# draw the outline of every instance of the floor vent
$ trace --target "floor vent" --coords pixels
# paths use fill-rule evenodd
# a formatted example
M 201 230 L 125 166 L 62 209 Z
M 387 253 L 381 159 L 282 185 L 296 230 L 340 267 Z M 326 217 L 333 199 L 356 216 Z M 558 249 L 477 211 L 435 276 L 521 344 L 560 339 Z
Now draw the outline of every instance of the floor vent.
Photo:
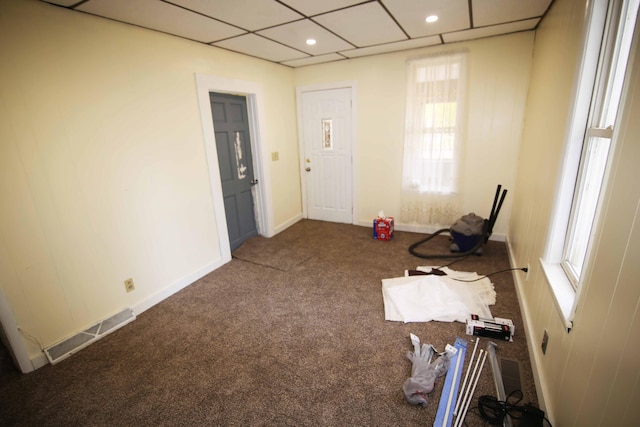
M 520 362 L 516 360 L 509 359 L 500 357 L 500 366 L 503 383 L 505 392 L 505 396 L 509 396 L 512 392 L 518 390 L 524 394 L 524 392 L 521 388 L 522 380 L 521 382 L 520 366 Z
M 136 319 L 132 309 L 128 308 L 116 314 L 65 340 L 45 349 L 44 351 L 49 361 L 53 365 L 63 360 L 92 343 Z

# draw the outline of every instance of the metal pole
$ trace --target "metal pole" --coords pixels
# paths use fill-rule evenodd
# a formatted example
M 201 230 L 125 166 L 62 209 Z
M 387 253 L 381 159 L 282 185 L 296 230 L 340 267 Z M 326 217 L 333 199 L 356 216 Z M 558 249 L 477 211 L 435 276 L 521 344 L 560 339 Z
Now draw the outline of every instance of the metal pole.
M 459 351 L 457 356 L 455 369 L 453 376 L 453 383 L 449 393 L 444 419 L 445 424 L 449 418 L 449 412 L 451 408 L 451 402 L 454 396 L 455 389 L 454 385 L 456 380 L 459 381 L 458 377 L 458 373 L 461 361 L 464 357 L 464 354 L 460 354 L 463 353 Z
M 465 391 L 465 387 L 467 386 L 467 382 L 474 360 L 477 348 L 480 340 L 479 337 L 476 337 L 476 341 L 474 347 L 464 379 L 461 387 L 459 396 L 454 409 L 454 416 L 457 415 L 460 404 Z
M 465 417 L 472 397 L 474 393 L 481 373 L 486 360 L 487 354 L 485 351 L 482 361 L 479 372 L 475 379 L 475 381 L 468 400 L 465 406 L 464 410 L 462 414 L 456 421 L 457 422 L 456 427 L 461 427 Z
M 459 410 L 464 408 L 467 402 L 470 398 L 469 392 L 476 376 L 477 371 L 478 373 L 478 368 L 481 362 L 481 359 L 484 351 L 481 349 L 478 355 L 474 369 L 469 380 L 468 387 L 462 399 L 461 405 Z M 460 420 L 460 416 L 457 417 L 456 424 Z
M 498 401 L 506 401 L 506 395 L 503 382 L 501 375 L 501 371 L 497 361 L 496 352 L 497 344 L 493 342 L 489 342 L 487 348 L 487 352 L 489 356 L 494 378 L 494 382 L 496 386 L 496 392 Z M 512 421 L 510 415 L 506 414 L 503 420 L 503 427 L 512 427 Z

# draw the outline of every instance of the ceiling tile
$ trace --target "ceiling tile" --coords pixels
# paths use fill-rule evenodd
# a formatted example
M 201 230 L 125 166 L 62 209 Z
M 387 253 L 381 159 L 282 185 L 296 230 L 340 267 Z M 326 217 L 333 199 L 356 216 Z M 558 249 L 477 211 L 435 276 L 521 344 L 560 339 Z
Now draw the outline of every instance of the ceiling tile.
M 536 29 L 554 0 L 40 0 L 45 2 L 98 16 L 220 47 L 240 53 L 291 66 L 301 66 L 397 51 Z M 428 14 L 438 14 L 439 20 L 431 25 L 423 21 Z M 316 38 L 317 44 L 309 47 L 305 42 L 309 38 Z
M 280 26 L 257 32 L 259 34 L 263 36 L 307 53 L 314 55 L 320 55 L 332 52 L 353 48 L 353 46 L 323 28 L 311 20 L 302 20 Z M 316 44 L 311 46 L 306 44 L 306 40 L 310 38 L 316 39 Z
M 312 18 L 317 22 L 356 46 L 362 47 L 408 39 L 403 32 L 386 12 L 378 2 L 372 2 L 346 9 L 317 16 Z
M 247 30 L 252 31 L 262 29 L 303 18 L 304 17 L 289 8 L 275 1 L 257 0 L 170 0 L 170 2 L 198 12 L 221 20 L 227 23 L 238 26 Z
M 446 43 L 448 43 L 469 40 L 499 35 L 529 30 L 533 30 L 539 22 L 540 18 L 533 19 L 515 22 L 510 23 L 479 28 L 441 35 Z
M 245 33 L 244 31 L 220 22 L 163 2 L 152 0 L 90 0 L 80 5 L 76 9 L 82 11 L 147 28 L 207 43 Z
M 351 6 L 363 2 L 363 0 L 325 0 L 321 1 L 317 0 L 281 0 L 281 2 L 286 4 L 301 13 L 307 16 L 311 16 Z
M 543 16 L 548 8 L 552 0 L 530 0 L 524 1 L 502 0 L 472 0 L 474 27 L 478 27 L 509 22 L 514 21 Z
M 246 34 L 241 36 L 213 43 L 213 45 L 237 52 L 268 60 L 275 62 L 280 62 L 307 57 L 308 55 L 273 41 L 265 39 L 266 38 L 253 34 Z
M 428 1 L 420 0 L 382 0 L 383 3 L 402 27 L 412 38 L 421 37 L 466 29 L 471 27 L 469 12 L 468 0 L 432 0 Z M 426 23 L 425 20 L 428 15 L 436 15 L 440 18 L 435 23 Z
M 431 36 L 423 38 L 414 39 L 393 43 L 356 49 L 345 51 L 341 51 L 340 54 L 352 58 L 397 51 L 417 48 L 441 44 L 442 42 L 439 36 Z
M 294 60 L 281 62 L 283 65 L 287 65 L 293 67 L 297 67 L 310 65 L 329 62 L 334 62 L 340 60 L 345 60 L 344 57 L 336 53 L 311 57 Z

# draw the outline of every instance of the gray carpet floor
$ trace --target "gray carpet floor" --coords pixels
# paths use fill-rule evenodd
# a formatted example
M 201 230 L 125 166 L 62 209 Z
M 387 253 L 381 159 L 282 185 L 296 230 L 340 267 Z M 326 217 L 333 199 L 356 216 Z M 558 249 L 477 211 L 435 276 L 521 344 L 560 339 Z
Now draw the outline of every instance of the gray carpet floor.
M 433 425 L 444 379 L 439 379 L 426 407 L 411 406 L 405 401 L 401 386 L 412 370 L 406 352 L 412 350 L 409 334 L 413 333 L 440 350 L 460 337 L 468 340 L 463 322 L 404 323 L 385 321 L 381 287 L 381 279 L 402 276 L 404 271 L 422 265 L 444 265 L 452 259 L 426 260 L 409 255 L 407 247 L 425 235 L 397 231 L 391 241 L 374 241 L 370 228 L 304 220 L 272 238 L 254 237 L 234 252 L 232 261 L 138 316 L 136 320 L 58 364 L 25 375 L 3 368 L 0 387 L 0 426 L 128 425 L 133 426 L 414 426 Z M 497 293 L 497 303 L 490 308 L 494 316 L 512 319 L 516 326 L 515 342 L 498 342 L 498 355 L 519 362 L 524 401 L 538 405 L 512 272 L 490 276 Z M 471 256 L 452 265 L 451 269 L 487 274 L 510 267 L 504 243 L 489 241 L 482 256 Z M 465 425 L 486 426 L 475 407 L 479 395 L 496 395 L 492 370 L 485 364 Z M 428 245 L 426 252 L 448 253 L 448 240 L 443 236 Z

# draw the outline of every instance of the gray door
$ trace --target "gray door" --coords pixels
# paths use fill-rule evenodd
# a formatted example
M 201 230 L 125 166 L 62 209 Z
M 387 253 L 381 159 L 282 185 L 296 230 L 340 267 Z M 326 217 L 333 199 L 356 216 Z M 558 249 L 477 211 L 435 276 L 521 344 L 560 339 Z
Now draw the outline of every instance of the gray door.
M 254 178 L 247 110 L 246 97 L 215 93 L 210 93 L 210 100 L 215 133 L 216 144 L 230 245 L 232 251 L 239 247 L 245 240 L 258 234 L 256 226 L 252 188 L 257 182 Z

